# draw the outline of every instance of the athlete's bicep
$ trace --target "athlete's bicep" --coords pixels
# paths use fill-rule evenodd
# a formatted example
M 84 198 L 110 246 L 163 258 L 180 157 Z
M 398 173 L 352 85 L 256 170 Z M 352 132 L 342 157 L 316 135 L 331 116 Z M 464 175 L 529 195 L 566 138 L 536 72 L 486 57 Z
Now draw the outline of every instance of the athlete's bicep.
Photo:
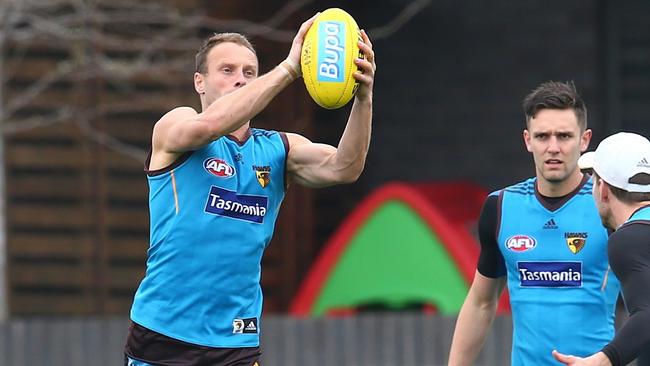
M 300 135 L 289 133 L 286 134 L 289 144 L 289 150 L 287 158 L 287 172 L 290 180 L 299 184 L 310 187 L 322 187 L 338 183 L 335 172 L 330 169 L 332 159 L 334 159 L 337 149 L 331 145 L 315 143 Z
M 505 263 L 502 254 L 499 249 L 497 238 L 499 216 L 499 197 L 496 195 L 490 195 L 486 200 L 483 206 L 479 219 L 478 227 L 480 244 L 481 246 L 480 254 L 477 266 L 477 271 L 484 276 L 494 278 L 505 276 L 506 272 Z

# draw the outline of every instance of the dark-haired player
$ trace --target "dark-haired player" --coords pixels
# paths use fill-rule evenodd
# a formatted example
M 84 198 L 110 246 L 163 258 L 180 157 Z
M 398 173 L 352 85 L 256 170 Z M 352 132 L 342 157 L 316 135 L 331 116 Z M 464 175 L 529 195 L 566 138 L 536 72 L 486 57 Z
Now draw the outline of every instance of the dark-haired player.
M 509 289 L 514 329 L 511 362 L 516 366 L 557 365 L 550 352 L 560 344 L 571 354 L 589 355 L 609 342 L 614 334 L 614 312 L 618 291 L 618 283 L 609 272 L 606 248 L 608 232 L 603 228 L 591 195 L 592 183 L 588 176 L 582 174 L 577 163 L 581 152 L 587 149 L 592 132 L 587 127 L 587 109 L 572 83 L 546 82 L 527 95 L 523 104 L 526 120 L 523 138 L 528 151 L 532 154 L 536 172 L 535 177 L 490 194 L 485 203 L 479 221 L 481 252 L 474 280 L 459 315 L 451 347 L 449 365 L 472 365 L 481 349 L 495 315 L 498 299 L 506 283 Z

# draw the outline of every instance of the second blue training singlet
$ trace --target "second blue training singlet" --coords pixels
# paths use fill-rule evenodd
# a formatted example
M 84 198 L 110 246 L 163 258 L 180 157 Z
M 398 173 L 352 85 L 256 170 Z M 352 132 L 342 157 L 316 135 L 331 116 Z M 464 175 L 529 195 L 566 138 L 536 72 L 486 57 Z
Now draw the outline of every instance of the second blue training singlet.
M 580 186 L 556 207 L 547 207 L 542 204 L 535 187 L 536 179 L 532 178 L 500 191 L 500 222 L 497 241 L 507 267 L 507 279 L 513 318 L 513 336 L 512 365 L 520 366 L 543 365 L 558 365 L 552 356 L 552 350 L 556 349 L 563 353 L 579 356 L 587 356 L 599 350 L 613 338 L 615 305 L 620 286 L 614 275 L 609 270 L 607 254 L 607 232 L 602 224 L 592 196 L 592 181 L 585 179 Z
M 228 348 L 258 346 L 262 305 L 262 293 L 260 285 L 262 255 L 272 236 L 276 219 L 285 193 L 285 165 L 288 148 L 286 136 L 278 132 L 252 129 L 249 137 L 242 143 L 228 137 L 221 137 L 203 148 L 186 154 L 170 167 L 159 171 L 148 171 L 151 231 L 146 274 L 136 293 L 130 319 L 144 327 L 172 338 L 202 346 Z

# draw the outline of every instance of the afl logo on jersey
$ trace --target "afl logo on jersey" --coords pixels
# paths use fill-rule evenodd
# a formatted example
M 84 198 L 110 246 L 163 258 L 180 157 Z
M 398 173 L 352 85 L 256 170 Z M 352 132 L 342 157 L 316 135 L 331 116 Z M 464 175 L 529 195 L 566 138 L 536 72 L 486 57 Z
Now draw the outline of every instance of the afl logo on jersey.
M 206 171 L 216 176 L 224 178 L 229 178 L 235 175 L 235 168 L 227 163 L 227 162 L 221 159 L 215 158 L 210 158 L 204 161 L 204 167 Z
M 525 252 L 534 249 L 536 246 L 536 241 L 533 237 L 525 235 L 515 235 L 506 240 L 506 248 L 512 251 L 517 252 Z

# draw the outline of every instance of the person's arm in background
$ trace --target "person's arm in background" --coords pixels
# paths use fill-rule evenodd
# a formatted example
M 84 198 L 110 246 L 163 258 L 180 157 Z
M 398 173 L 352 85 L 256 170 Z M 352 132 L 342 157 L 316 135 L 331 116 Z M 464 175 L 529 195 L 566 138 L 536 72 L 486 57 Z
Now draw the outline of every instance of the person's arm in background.
M 479 237 L 481 244 L 481 253 L 473 282 L 459 314 L 454 333 L 448 361 L 448 366 L 459 366 L 472 365 L 480 353 L 492 323 L 495 317 L 499 298 L 506 284 L 505 267 L 496 239 L 498 207 L 498 196 L 489 196 L 484 205 L 479 221 Z

